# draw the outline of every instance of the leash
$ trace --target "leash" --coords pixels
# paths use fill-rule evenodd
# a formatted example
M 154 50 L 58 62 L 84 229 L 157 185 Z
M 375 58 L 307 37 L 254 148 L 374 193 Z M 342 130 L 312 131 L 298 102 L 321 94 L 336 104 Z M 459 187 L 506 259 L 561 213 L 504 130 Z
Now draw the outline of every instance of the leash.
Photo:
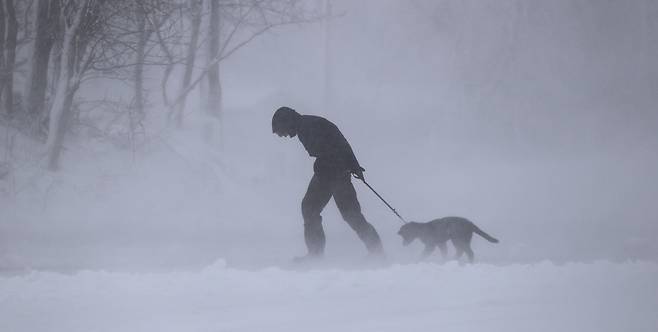
M 397 216 L 404 225 L 408 222 L 396 211 L 396 209 L 391 206 L 375 189 L 362 178 L 358 178 L 382 201 L 382 202 Z

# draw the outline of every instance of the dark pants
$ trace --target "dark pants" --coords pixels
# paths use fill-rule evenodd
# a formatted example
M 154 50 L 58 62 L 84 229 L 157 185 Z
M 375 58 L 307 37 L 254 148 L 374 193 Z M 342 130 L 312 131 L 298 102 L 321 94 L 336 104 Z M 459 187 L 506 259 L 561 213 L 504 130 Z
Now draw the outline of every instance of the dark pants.
M 322 218 L 320 214 L 332 196 L 343 218 L 357 234 L 370 253 L 378 253 L 382 251 L 382 245 L 378 234 L 373 226 L 368 223 L 361 212 L 361 208 L 357 198 L 355 190 L 351 182 L 351 175 L 347 173 L 337 175 L 325 176 L 315 173 L 310 182 L 306 193 L 302 201 L 302 213 L 304 220 L 304 231 L 305 241 L 310 255 L 322 255 L 325 247 L 325 236 L 322 224 Z

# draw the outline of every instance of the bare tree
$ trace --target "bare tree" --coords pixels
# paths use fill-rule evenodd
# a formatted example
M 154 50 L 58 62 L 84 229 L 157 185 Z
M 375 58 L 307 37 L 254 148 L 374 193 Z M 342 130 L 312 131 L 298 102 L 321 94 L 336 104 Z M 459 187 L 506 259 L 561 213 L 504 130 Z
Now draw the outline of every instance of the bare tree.
M 213 63 L 213 59 L 219 58 L 221 35 L 220 28 L 223 22 L 221 15 L 220 0 L 209 0 L 208 39 L 207 66 L 208 70 L 207 79 L 207 89 L 202 90 L 204 108 L 208 118 L 205 124 L 203 131 L 204 138 L 209 142 L 218 134 L 220 147 L 224 145 L 222 136 L 223 131 L 221 127 L 222 121 L 222 90 L 220 78 L 220 62 L 218 61 Z
M 145 3 L 137 1 L 135 4 L 137 33 L 138 35 L 137 47 L 136 48 L 134 77 L 135 83 L 135 107 L 137 114 L 141 119 L 144 115 L 144 79 L 143 75 L 144 71 L 144 66 L 146 54 L 146 46 L 149 36 L 149 32 L 147 31 L 146 18 L 147 15 Z
M 45 121 L 47 166 L 51 170 L 57 169 L 63 141 L 67 128 L 77 116 L 84 105 L 98 105 L 89 100 L 76 98 L 76 94 L 84 83 L 93 80 L 119 80 L 129 84 L 134 83 L 134 97 L 128 107 L 131 133 L 145 116 L 148 92 L 145 76 L 151 69 L 164 68 L 163 72 L 153 71 L 160 76 L 163 99 L 178 126 L 182 126 L 184 106 L 190 92 L 207 77 L 210 92 L 203 95 L 203 104 L 213 120 L 221 119 L 221 81 L 219 64 L 238 50 L 270 29 L 280 25 L 307 22 L 315 19 L 305 12 L 300 0 L 138 0 L 5 0 L 0 8 L 0 36 L 0 61 L 2 77 L 0 88 L 5 108 L 12 109 L 13 81 L 6 73 L 16 73 L 16 54 L 26 54 L 17 62 L 28 61 L 29 72 L 25 80 L 24 108 L 36 133 Z M 33 1 L 33 28 L 26 16 L 24 26 L 16 17 L 16 8 L 26 10 Z M 167 92 L 172 72 L 179 70 L 182 78 L 171 98 Z M 27 52 L 16 52 L 16 46 L 26 42 L 31 40 L 33 47 Z M 205 63 L 199 67 L 200 51 L 205 46 L 207 50 Z M 113 107 L 124 102 L 120 99 L 100 101 L 112 103 Z
M 127 12 L 131 7 L 127 5 L 129 1 L 113 0 L 67 0 L 62 2 L 60 20 L 63 30 L 59 60 L 59 72 L 55 86 L 55 91 L 49 115 L 49 127 L 46 145 L 48 157 L 48 168 L 52 170 L 57 169 L 63 139 L 67 124 L 72 114 L 72 108 L 75 95 L 83 81 L 98 79 L 124 79 L 129 76 L 134 66 L 134 45 L 123 41 L 133 39 L 134 30 L 125 30 L 123 26 Z
M 210 6 L 210 14 L 208 22 L 209 23 L 208 36 L 208 85 L 207 95 L 205 103 L 205 108 L 208 114 L 220 120 L 221 120 L 221 96 L 222 92 L 221 87 L 219 68 L 219 62 L 211 63 L 213 59 L 215 59 L 219 57 L 221 35 L 220 34 L 221 19 L 220 12 L 220 0 L 209 0 Z
M 197 51 L 199 42 L 201 21 L 202 21 L 202 0 L 189 0 L 189 10 L 191 30 L 185 58 L 183 80 L 180 89 L 183 90 L 189 85 L 191 80 L 197 55 Z M 184 106 L 186 95 L 180 102 L 174 105 L 176 124 L 178 128 L 182 127 Z
M 153 46 L 158 44 L 157 37 L 155 43 L 151 40 L 155 34 L 162 35 L 162 30 L 174 11 L 180 6 L 176 0 L 131 0 L 129 4 L 130 11 L 134 12 L 135 17 L 134 22 L 128 22 L 134 24 L 134 34 L 136 35 L 134 69 L 134 80 L 135 92 L 134 105 L 137 115 L 141 120 L 145 115 L 145 105 L 146 103 L 144 75 L 147 66 L 165 66 L 169 63 L 165 55 L 164 59 L 158 55 Z M 123 32 L 128 35 L 129 27 Z M 127 13 L 129 17 L 131 13 Z
M 60 71 L 56 86 L 56 90 L 49 116 L 49 129 L 47 143 L 46 143 L 48 158 L 48 168 L 55 171 L 58 167 L 58 164 L 67 118 L 68 117 L 73 96 L 79 87 L 82 77 L 79 68 L 79 60 L 77 56 L 80 52 L 78 41 L 81 36 L 80 32 L 86 18 L 94 14 L 87 13 L 96 5 L 96 1 L 92 0 L 85 0 L 77 1 L 69 0 L 64 3 L 61 12 L 60 19 L 63 25 L 64 32 L 61 49 L 60 64 Z
M 93 80 L 118 80 L 124 82 L 135 80 L 135 101 L 130 105 L 125 105 L 128 110 L 130 131 L 132 135 L 144 114 L 144 71 L 146 65 L 165 64 L 161 61 L 151 61 L 149 57 L 153 51 L 149 41 L 154 29 L 159 29 L 162 24 L 154 23 L 165 0 L 138 1 L 134 0 L 67 0 L 62 2 L 60 22 L 63 31 L 56 63 L 56 75 L 55 90 L 49 116 L 49 124 L 47 144 L 49 169 L 56 169 L 67 124 L 74 112 L 73 105 L 75 95 L 82 83 Z M 138 112 L 132 112 L 136 105 Z
M 227 59 L 244 46 L 273 28 L 285 25 L 306 23 L 318 20 L 321 16 L 309 12 L 300 0 L 263 0 L 259 1 L 247 0 L 220 1 L 210 0 L 210 20 L 208 42 L 209 56 L 205 67 L 198 71 L 197 77 L 189 82 L 169 103 L 173 109 L 183 106 L 187 96 L 204 78 L 209 77 L 209 87 L 205 97 L 207 109 L 213 116 L 212 118 L 219 119 L 221 108 L 221 78 L 219 74 L 219 66 L 220 62 Z
M 45 101 L 48 82 L 48 71 L 51 51 L 60 29 L 59 19 L 60 15 L 60 4 L 61 0 L 37 0 L 35 12 L 35 31 L 33 48 L 29 57 L 29 73 L 27 79 L 25 94 L 25 110 L 33 119 L 34 134 L 38 133 L 40 120 L 45 108 Z
M 185 0 L 182 5 L 168 3 L 164 0 L 164 3 L 159 3 L 157 11 L 162 13 L 162 15 L 157 15 L 149 16 L 149 23 L 155 35 L 156 42 L 160 51 L 161 65 L 165 67 L 160 84 L 163 102 L 170 107 L 170 116 L 174 115 L 175 109 L 171 106 L 170 99 L 167 92 L 168 83 L 172 72 L 177 65 L 185 62 L 186 57 L 177 54 L 176 49 L 183 46 L 184 35 L 183 28 L 185 20 L 185 9 L 189 3 L 189 0 Z
M 5 11 L 4 0 L 0 4 L 0 98 L 4 90 L 4 85 L 7 83 L 5 78 L 8 68 L 6 68 L 5 61 L 6 42 L 5 38 L 8 18 Z
M 16 54 L 18 30 L 18 24 L 16 16 L 16 8 L 13 0 L 4 0 L 4 11 L 6 15 L 6 40 L 4 44 L 4 47 L 6 54 L 4 58 L 4 70 L 2 80 L 2 88 L 5 104 L 4 104 L 6 112 L 11 115 L 14 110 L 14 100 L 13 95 L 14 91 L 14 72 L 16 60 Z

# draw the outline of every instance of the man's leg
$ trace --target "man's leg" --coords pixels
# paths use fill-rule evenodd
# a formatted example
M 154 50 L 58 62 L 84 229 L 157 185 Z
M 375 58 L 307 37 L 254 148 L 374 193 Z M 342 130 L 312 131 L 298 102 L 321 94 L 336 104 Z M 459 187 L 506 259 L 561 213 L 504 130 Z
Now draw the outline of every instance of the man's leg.
M 330 182 L 325 179 L 321 179 L 317 174 L 314 174 L 310 182 L 306 193 L 302 201 L 301 209 L 304 222 L 304 236 L 309 255 L 314 256 L 322 256 L 325 246 L 325 236 L 322 224 L 322 218 L 320 214 L 332 196 Z
M 382 253 L 382 246 L 380 238 L 376 230 L 371 224 L 367 222 L 361 211 L 361 208 L 357 198 L 355 190 L 351 182 L 350 174 L 333 179 L 333 195 L 337 206 L 343 218 L 357 234 L 366 246 L 370 253 Z

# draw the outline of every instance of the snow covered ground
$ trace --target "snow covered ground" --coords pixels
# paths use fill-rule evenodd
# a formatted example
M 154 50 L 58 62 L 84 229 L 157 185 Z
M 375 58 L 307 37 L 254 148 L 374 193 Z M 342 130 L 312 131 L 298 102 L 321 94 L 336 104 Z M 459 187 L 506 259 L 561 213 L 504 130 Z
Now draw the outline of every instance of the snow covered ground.
M 385 268 L 369 270 L 343 270 L 328 268 L 304 271 L 295 271 L 272 268 L 250 271 L 230 268 L 221 261 L 200 270 L 179 272 L 136 274 L 89 271 L 66 274 L 43 272 L 0 277 L 0 331 L 20 332 L 25 331 L 160 331 L 485 331 L 656 331 L 658 327 L 658 264 L 643 262 L 613 263 L 601 261 L 589 264 L 574 263 L 557 266 L 551 263 L 501 266 L 486 265 L 460 266 L 453 262 L 444 265 L 432 264 L 393 265 Z

